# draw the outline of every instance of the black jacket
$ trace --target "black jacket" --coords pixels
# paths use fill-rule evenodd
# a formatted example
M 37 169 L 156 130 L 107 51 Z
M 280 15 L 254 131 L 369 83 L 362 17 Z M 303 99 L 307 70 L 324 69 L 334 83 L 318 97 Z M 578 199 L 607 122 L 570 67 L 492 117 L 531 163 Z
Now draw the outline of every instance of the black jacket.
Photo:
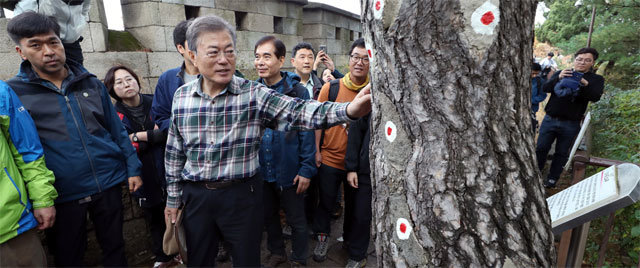
M 369 176 L 370 172 L 369 155 L 370 131 L 369 124 L 370 126 L 370 113 L 350 125 L 348 133 L 347 151 L 345 158 L 345 168 L 347 172 L 356 172 L 360 175 L 360 174 Z
M 560 81 L 559 77 L 560 71 L 558 71 L 544 84 L 543 91 L 551 94 L 550 98 L 546 106 L 545 111 L 549 116 L 563 120 L 580 121 L 585 113 L 589 101 L 593 102 L 597 102 L 603 93 L 604 85 L 604 79 L 603 77 L 592 72 L 588 72 L 584 74 L 583 78 L 588 81 L 588 86 L 580 86 L 579 89 L 578 94 L 574 99 L 572 96 L 558 97 L 554 92 L 555 85 Z
M 142 174 L 143 186 L 133 194 L 138 200 L 139 205 L 143 207 L 149 207 L 164 203 L 165 199 L 164 189 L 165 187 L 164 152 L 167 136 L 166 132 L 159 129 L 154 129 L 155 125 L 154 121 L 151 117 L 151 112 L 153 96 L 149 94 L 141 94 L 141 98 L 144 114 L 146 115 L 143 126 L 135 122 L 128 108 L 121 102 L 115 102 L 115 108 L 127 131 L 129 134 L 146 130 L 148 141 L 132 142 L 133 146 L 136 148 L 137 154 L 142 164 Z

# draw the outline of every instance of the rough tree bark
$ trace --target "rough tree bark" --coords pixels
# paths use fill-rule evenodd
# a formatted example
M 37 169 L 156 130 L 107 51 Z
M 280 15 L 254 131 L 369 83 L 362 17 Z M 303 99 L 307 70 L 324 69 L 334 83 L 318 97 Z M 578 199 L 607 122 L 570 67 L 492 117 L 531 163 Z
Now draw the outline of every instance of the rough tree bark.
M 365 41 L 373 56 L 371 64 L 373 95 L 371 158 L 374 195 L 373 208 L 375 245 L 380 267 L 404 266 L 415 267 L 435 266 L 462 267 L 492 266 L 548 267 L 554 264 L 555 254 L 549 216 L 541 181 L 534 158 L 534 141 L 530 119 L 530 66 L 532 58 L 533 20 L 537 1 L 478 0 L 383 0 L 362 0 Z M 487 14 L 479 7 L 488 3 L 495 8 L 493 14 Z M 481 25 L 472 21 L 474 11 L 482 11 Z M 475 26 L 488 26 L 495 25 L 493 31 L 476 30 Z M 409 226 L 398 227 L 398 218 L 406 219 Z M 409 233 L 409 239 L 400 239 L 399 232 Z M 395 132 L 396 138 L 391 143 L 386 137 Z M 389 129 L 389 121 L 395 124 L 395 129 Z

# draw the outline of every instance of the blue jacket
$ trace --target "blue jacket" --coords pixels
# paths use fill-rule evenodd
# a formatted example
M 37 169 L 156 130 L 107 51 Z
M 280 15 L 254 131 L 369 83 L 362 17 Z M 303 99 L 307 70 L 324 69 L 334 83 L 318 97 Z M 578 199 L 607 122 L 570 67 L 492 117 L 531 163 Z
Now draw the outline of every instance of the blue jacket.
M 288 187 L 293 185 L 293 181 L 296 175 L 311 179 L 318 172 L 315 163 L 315 136 L 314 131 L 291 131 L 285 132 L 269 129 L 265 129 L 262 139 L 259 154 L 259 160 L 261 168 L 261 172 L 264 180 L 270 182 L 276 182 L 279 187 Z M 274 85 L 270 86 L 270 88 L 282 94 L 303 99 L 310 99 L 308 91 L 300 82 L 300 78 L 296 74 L 289 72 L 281 72 L 283 79 Z M 257 81 L 264 84 L 263 79 L 258 79 Z
M 0 245 L 13 238 L 37 226 L 38 222 L 34 216 L 33 209 L 38 209 L 53 206 L 57 195 L 53 185 L 54 181 L 54 174 L 46 168 L 41 145 L 33 121 L 17 96 L 5 82 L 0 81 L 0 163 L 2 167 L 0 175 Z
M 171 114 L 171 108 L 174 94 L 177 89 L 184 84 L 182 77 L 184 70 L 184 63 L 179 67 L 168 70 L 161 75 L 158 81 L 153 98 L 153 102 L 151 110 L 151 115 L 154 119 L 155 122 L 161 130 L 168 131 Z
M 538 76 L 537 76 L 533 78 L 532 79 L 532 89 L 531 98 L 532 108 L 533 112 L 537 112 L 539 108 L 539 103 L 545 100 L 547 96 L 547 94 L 543 91 L 542 87 L 544 82 L 542 78 Z
M 18 75 L 7 82 L 14 90 L 34 120 L 44 151 L 46 166 L 53 171 L 56 179 L 54 185 L 59 194 L 56 204 L 80 199 L 106 190 L 120 183 L 128 177 L 140 175 L 141 164 L 122 124 L 115 111 L 105 87 L 96 77 L 81 66 L 68 61 L 69 76 L 62 82 L 62 90 L 58 88 L 50 82 L 42 79 L 34 72 L 29 61 L 22 61 Z

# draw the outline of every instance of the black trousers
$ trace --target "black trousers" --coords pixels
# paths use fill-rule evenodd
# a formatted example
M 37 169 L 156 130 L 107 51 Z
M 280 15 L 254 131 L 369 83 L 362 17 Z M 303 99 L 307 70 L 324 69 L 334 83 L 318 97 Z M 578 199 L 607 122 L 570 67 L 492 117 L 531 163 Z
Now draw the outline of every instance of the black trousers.
M 78 267 L 83 266 L 83 259 L 87 244 L 87 234 L 86 227 L 87 211 L 94 225 L 97 239 L 103 254 L 102 262 L 103 266 L 127 266 L 124 248 L 123 229 L 123 211 L 121 188 L 119 184 L 100 193 L 91 196 L 91 200 L 80 201 L 76 200 L 55 205 L 56 211 L 56 220 L 54 226 L 46 231 L 49 248 L 53 253 L 55 261 L 55 266 L 61 267 L 72 266 Z
M 345 190 L 345 208 L 344 231 L 343 236 L 345 241 L 347 241 L 347 248 L 351 259 L 358 261 L 365 259 L 370 239 L 370 233 L 372 213 L 372 209 L 371 205 L 372 199 L 372 189 L 369 174 L 358 174 L 358 188 L 354 188 L 345 182 L 344 192 Z
M 249 180 L 220 189 L 208 189 L 201 184 L 188 182 L 183 184 L 183 201 L 185 205 L 183 211 L 184 216 L 183 221 L 187 247 L 188 267 L 215 266 L 220 240 L 223 239 L 231 245 L 231 254 L 234 267 L 255 267 L 260 266 L 260 246 L 263 223 L 263 183 L 260 176 L 255 176 Z
M 322 164 L 318 170 L 319 205 L 318 206 L 314 218 L 313 230 L 317 234 L 330 234 L 330 227 L 331 215 L 334 211 L 340 184 L 342 181 L 346 181 L 346 171 L 335 168 Z
M 277 255 L 286 256 L 284 239 L 283 237 L 279 211 L 281 207 L 284 209 L 287 223 L 292 227 L 292 247 L 293 253 L 290 259 L 301 263 L 306 264 L 309 238 L 304 211 L 304 205 L 303 194 L 296 194 L 297 185 L 290 186 L 284 188 L 278 187 L 276 182 L 264 182 L 264 217 L 267 234 L 267 245 L 270 252 Z
M 80 37 L 76 42 L 72 43 L 63 43 L 63 46 L 65 50 L 65 55 L 67 59 L 70 59 L 80 64 L 81 65 L 83 65 L 84 58 L 83 56 L 82 49 L 80 43 L 83 39 L 83 37 Z
M 147 207 L 142 207 L 144 217 L 148 227 L 150 233 L 151 239 L 151 250 L 155 257 L 155 262 L 165 262 L 170 261 L 173 257 L 166 255 L 163 251 L 163 238 L 166 227 L 164 217 L 164 212 L 165 204 L 161 203 L 155 206 Z

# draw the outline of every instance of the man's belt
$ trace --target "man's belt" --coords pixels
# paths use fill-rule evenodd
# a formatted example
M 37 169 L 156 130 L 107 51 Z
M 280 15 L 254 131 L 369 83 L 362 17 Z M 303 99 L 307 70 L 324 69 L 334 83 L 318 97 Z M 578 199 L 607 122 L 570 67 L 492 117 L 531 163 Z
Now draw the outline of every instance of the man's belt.
M 188 182 L 205 188 L 211 190 L 221 189 L 226 188 L 232 186 L 236 184 L 247 182 L 257 177 L 255 176 L 251 176 L 253 177 L 248 177 L 237 179 L 218 181 L 204 181 Z

